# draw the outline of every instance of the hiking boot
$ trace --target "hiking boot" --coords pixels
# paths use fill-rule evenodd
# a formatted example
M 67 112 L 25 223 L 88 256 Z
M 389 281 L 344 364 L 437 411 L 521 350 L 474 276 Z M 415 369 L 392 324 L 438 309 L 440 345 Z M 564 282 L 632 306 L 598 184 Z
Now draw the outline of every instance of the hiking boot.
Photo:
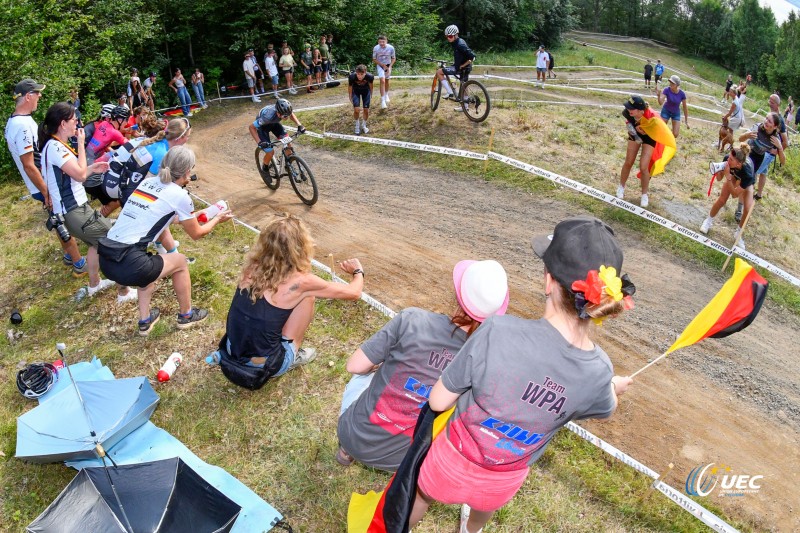
M 156 323 L 160 320 L 160 310 L 157 308 L 152 308 L 150 315 L 147 319 L 138 321 L 138 332 L 140 336 L 147 336 L 153 328 Z
M 82 277 L 88 274 L 88 263 L 84 257 L 83 261 L 83 265 L 79 267 L 73 263 L 72 275 L 75 277 Z
M 208 316 L 208 311 L 200 308 L 192 308 L 190 312 L 186 315 L 179 313 L 177 317 L 177 328 L 181 330 L 190 328 L 199 323 L 203 322 Z
M 351 456 L 340 446 L 335 456 L 335 460 L 341 465 L 345 467 L 351 466 L 355 460 L 355 459 Z
M 107 279 L 101 279 L 97 286 L 93 287 L 89 286 L 87 292 L 88 296 L 93 296 L 99 292 L 100 292 L 115 285 L 114 281 Z
M 700 230 L 703 234 L 707 234 L 713 224 L 713 218 L 709 216 L 705 219 L 701 225 Z
M 616 198 L 621 199 L 623 199 L 624 195 L 625 187 L 621 185 L 620 184 L 617 188 L 616 193 Z
M 736 209 L 734 216 L 736 222 L 739 223 L 741 220 L 743 213 L 743 203 L 739 202 Z
M 118 295 L 116 300 L 118 305 L 120 305 L 130 301 L 138 301 L 138 290 L 131 288 L 129 288 L 127 293 L 123 295 Z
M 649 198 L 648 194 L 644 193 L 646 194 L 642 194 L 641 198 L 640 205 L 643 208 L 647 208 L 649 205 Z
M 295 354 L 294 360 L 290 367 L 292 369 L 298 366 L 304 365 L 314 360 L 317 356 L 317 352 L 315 348 L 300 348 Z

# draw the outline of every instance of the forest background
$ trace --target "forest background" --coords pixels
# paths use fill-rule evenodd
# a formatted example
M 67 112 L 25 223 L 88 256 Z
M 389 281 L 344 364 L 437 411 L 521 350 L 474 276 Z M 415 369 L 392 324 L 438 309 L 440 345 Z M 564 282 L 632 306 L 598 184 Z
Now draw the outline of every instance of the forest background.
M 27 76 L 47 85 L 36 119 L 54 102 L 66 99 L 70 88 L 79 88 L 86 117 L 95 116 L 101 103 L 115 101 L 115 95 L 125 90 L 131 67 L 137 67 L 143 79 L 149 70 L 158 73 L 157 102 L 170 104 L 175 97 L 167 87 L 175 68 L 182 68 L 187 78 L 196 65 L 206 74 L 207 92 L 217 85 L 241 83 L 243 51 L 253 47 L 259 60 L 268 44 L 286 40 L 298 54 L 304 43 L 317 43 L 322 32 L 335 35 L 333 52 L 340 67 L 371 62 L 371 50 L 379 34 L 386 34 L 398 51 L 398 70 L 414 70 L 427 55 L 446 56 L 445 41 L 438 38 L 445 25 L 456 23 L 472 48 L 478 53 L 531 49 L 541 44 L 557 48 L 565 31 L 578 29 L 651 38 L 678 48 L 682 54 L 708 59 L 726 67 L 737 79 L 750 73 L 757 83 L 785 95 L 800 95 L 800 19 L 793 13 L 779 26 L 771 9 L 760 7 L 756 0 L 285 0 L 269 3 L 252 0 L 105 0 L 73 0 L 67 3 L 54 0 L 0 0 L 0 95 L 12 95 L 14 83 Z M 8 150 L 0 150 L 0 181 L 16 177 Z M 0 110 L 5 117 L 13 113 L 13 100 L 0 97 Z

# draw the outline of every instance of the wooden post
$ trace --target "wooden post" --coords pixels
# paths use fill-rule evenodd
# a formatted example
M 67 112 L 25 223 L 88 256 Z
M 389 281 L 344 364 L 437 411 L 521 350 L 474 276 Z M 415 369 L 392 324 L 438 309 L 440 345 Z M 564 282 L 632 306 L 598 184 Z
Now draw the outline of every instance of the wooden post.
M 332 282 L 336 280 L 335 270 L 335 266 L 334 257 L 332 253 L 327 254 L 330 258 L 330 264 Z
M 220 88 L 218 80 L 216 83 L 218 94 L 218 101 L 222 102 Z
M 487 153 L 491 151 L 493 146 L 493 142 L 495 131 L 495 127 L 492 127 L 490 135 L 490 138 Z M 489 159 L 487 155 L 487 159 L 484 162 L 483 172 L 485 173 L 487 170 Z

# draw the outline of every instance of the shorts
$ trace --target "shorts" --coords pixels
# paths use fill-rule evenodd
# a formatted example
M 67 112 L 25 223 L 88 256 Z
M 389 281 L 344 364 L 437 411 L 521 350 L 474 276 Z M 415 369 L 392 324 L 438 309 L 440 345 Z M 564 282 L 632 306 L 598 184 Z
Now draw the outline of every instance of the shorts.
M 247 78 L 246 76 L 246 80 L 249 88 L 254 88 L 255 84 L 255 80 L 252 78 L 248 76 Z
M 313 67 L 305 68 L 304 66 L 303 70 L 304 74 L 308 76 L 311 76 L 314 72 L 314 71 Z
M 642 144 L 648 145 L 649 146 L 653 147 L 657 146 L 655 140 L 646 135 L 639 135 L 642 140 Z M 635 141 L 634 137 L 629 134 L 628 136 L 628 140 L 634 142 L 636 142 Z
M 263 80 L 264 78 L 264 76 L 261 70 L 260 69 L 255 71 L 255 75 L 257 80 Z
M 768 152 L 764 154 L 763 160 L 756 173 L 757 176 L 762 174 L 766 175 L 768 173 L 769 167 L 775 159 L 775 155 Z
M 40 191 L 35 193 L 31 194 L 31 198 L 40 202 L 43 204 L 45 203 L 45 200 L 43 195 Z
M 743 117 L 739 116 L 735 116 L 734 118 L 733 116 L 729 118 L 729 128 L 731 128 L 734 132 L 745 124 L 743 124 L 744 122 Z
M 296 351 L 296 347 L 292 341 L 283 337 L 281 343 L 284 349 L 284 357 L 283 362 L 279 370 L 270 377 L 277 377 L 284 374 L 294 367 L 294 363 Z M 251 362 L 245 363 L 245 366 L 256 368 L 264 368 L 266 363 L 258 365 Z M 230 338 L 228 338 L 226 347 L 229 354 L 231 350 Z
M 88 202 L 75 208 L 64 215 L 65 224 L 71 235 L 90 246 L 98 246 L 98 240 L 106 236 L 113 223 L 110 219 L 103 217 L 99 212 L 94 210 Z
M 651 75 L 645 75 L 644 78 L 645 81 L 651 81 Z
M 681 117 L 680 109 L 676 112 L 671 112 L 664 107 L 663 106 L 660 115 L 665 122 L 671 119 L 680 123 Z
M 98 247 L 100 269 L 107 278 L 124 286 L 144 288 L 156 281 L 160 277 L 164 264 L 164 260 L 160 255 L 148 253 L 145 248 L 139 245 L 126 245 L 104 238 Z
M 84 186 L 85 190 L 91 197 L 100 201 L 102 205 L 106 205 L 116 200 L 108 195 L 105 188 L 101 182 L 100 184 L 91 186 Z
M 279 77 L 277 74 L 270 77 L 272 85 L 275 86 L 279 85 Z
M 355 374 L 348 383 L 345 388 L 342 399 L 342 403 L 339 414 L 340 418 L 348 408 L 368 389 L 372 382 L 375 372 L 370 372 L 369 374 L 363 375 Z
M 428 496 L 444 504 L 466 504 L 477 511 L 492 512 L 502 507 L 512 499 L 524 482 L 529 472 L 529 468 L 507 471 L 491 471 L 473 463 L 459 453 L 443 432 L 434 441 L 421 467 L 418 482 L 419 489 Z
M 662 79 L 662 75 L 656 74 L 655 75 L 655 81 L 657 82 L 661 80 Z
M 322 66 L 322 72 L 326 72 L 325 73 L 329 72 L 330 66 L 330 62 L 328 61 L 323 61 Z
M 353 91 L 352 96 L 352 103 L 354 108 L 363 107 L 363 109 L 369 109 L 370 105 L 371 97 L 371 92 L 369 91 L 363 94 L 355 91 Z
M 377 74 L 378 78 L 390 79 L 391 71 L 392 70 L 386 71 L 379 65 L 377 65 Z
M 315 65 L 313 68 L 314 73 L 321 73 L 322 71 L 322 66 L 320 65 Z
M 763 163 L 767 158 L 766 156 L 771 154 L 763 153 L 765 154 L 758 154 L 751 151 L 748 157 L 749 157 L 753 164 L 753 169 L 762 169 Z M 747 188 L 751 184 L 755 183 L 755 179 L 759 172 L 756 172 L 752 180 L 742 181 L 739 186 L 743 188 Z
M 547 69 L 546 67 L 537 67 L 537 69 L 536 69 L 538 73 L 544 73 L 548 70 Z
M 260 126 L 257 130 L 260 141 L 272 142 L 270 138 L 269 133 L 271 133 L 278 139 L 284 138 L 287 134 L 282 124 L 278 123 L 273 123 Z

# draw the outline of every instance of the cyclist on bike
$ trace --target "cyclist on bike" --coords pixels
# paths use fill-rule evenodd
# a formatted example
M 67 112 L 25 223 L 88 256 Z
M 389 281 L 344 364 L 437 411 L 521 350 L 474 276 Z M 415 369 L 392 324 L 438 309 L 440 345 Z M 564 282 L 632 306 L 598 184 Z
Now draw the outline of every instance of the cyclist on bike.
M 291 103 L 287 99 L 279 98 L 274 105 L 267 105 L 261 109 L 255 121 L 248 127 L 251 135 L 258 145 L 266 154 L 264 158 L 264 168 L 268 166 L 274 154 L 273 148 L 269 135 L 270 132 L 279 140 L 287 136 L 287 133 L 281 123 L 283 119 L 290 118 L 297 126 L 298 133 L 302 133 L 306 131 L 293 112 Z
M 467 81 L 469 73 L 472 67 L 472 63 L 476 56 L 463 39 L 459 37 L 459 28 L 455 25 L 449 25 L 444 32 L 446 39 L 453 45 L 454 59 L 454 63 L 453 67 L 439 68 L 436 74 L 444 89 L 447 93 L 444 97 L 447 99 L 457 100 L 452 88 L 446 78 L 445 75 L 452 75 L 463 82 Z

